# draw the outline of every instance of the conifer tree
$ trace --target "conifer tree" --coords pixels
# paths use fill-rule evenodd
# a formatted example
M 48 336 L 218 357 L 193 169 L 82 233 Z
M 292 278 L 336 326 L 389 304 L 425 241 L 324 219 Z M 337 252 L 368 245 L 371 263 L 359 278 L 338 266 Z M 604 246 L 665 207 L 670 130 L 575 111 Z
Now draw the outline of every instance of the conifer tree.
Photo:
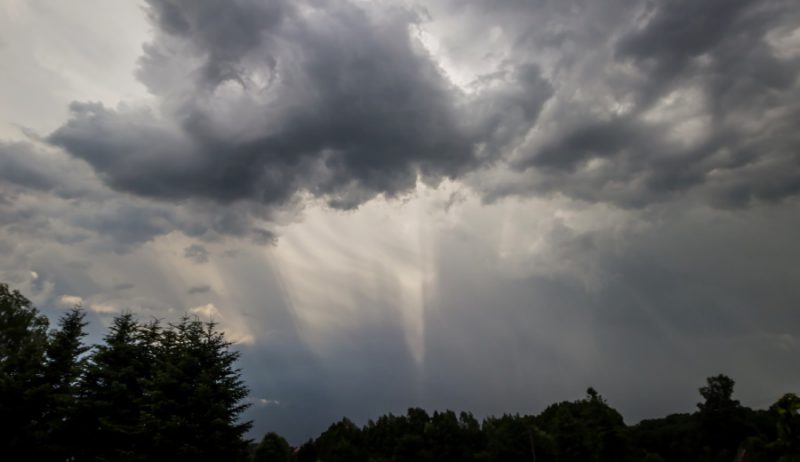
M 0 283 L 0 447 L 7 453 L 22 451 L 29 454 L 40 445 L 36 438 L 42 435 L 42 422 L 47 388 L 44 381 L 48 320 L 22 295 L 17 291 L 12 290 L 5 284 Z
M 243 438 L 244 433 L 250 428 L 250 422 L 240 422 L 240 415 L 248 406 L 242 403 L 248 392 L 234 364 L 240 354 L 230 350 L 231 343 L 226 340 L 221 332 L 216 331 L 214 323 L 204 323 L 196 319 L 184 318 L 178 323 L 163 331 L 157 351 L 153 376 L 148 386 L 151 399 L 146 408 L 147 426 L 152 434 L 156 453 L 171 460 L 235 460 L 245 457 L 247 445 Z
M 81 427 L 87 440 L 83 446 L 87 448 L 89 456 L 102 461 L 124 461 L 147 460 L 148 439 L 141 424 L 143 410 L 145 403 L 145 387 L 152 374 L 153 357 L 151 345 L 144 340 L 141 325 L 129 314 L 124 314 L 114 319 L 109 332 L 104 339 L 104 344 L 97 346 L 91 356 L 82 385 Z
M 45 402 L 44 430 L 46 441 L 44 445 L 51 460 L 65 460 L 73 454 L 75 442 L 80 434 L 76 432 L 79 392 L 79 383 L 85 362 L 83 355 L 90 348 L 81 343 L 86 334 L 83 329 L 86 325 L 84 312 L 77 305 L 60 319 L 58 329 L 50 332 L 46 352 L 45 383 L 49 390 Z

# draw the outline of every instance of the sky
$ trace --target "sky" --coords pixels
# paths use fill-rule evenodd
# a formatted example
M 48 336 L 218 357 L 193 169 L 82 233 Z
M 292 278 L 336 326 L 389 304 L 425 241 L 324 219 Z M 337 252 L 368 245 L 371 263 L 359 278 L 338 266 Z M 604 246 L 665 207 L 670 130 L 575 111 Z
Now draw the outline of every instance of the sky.
M 539 412 L 552 402 L 577 399 L 592 385 L 629 422 L 695 409 L 705 378 L 722 372 L 737 380 L 736 396 L 747 406 L 767 407 L 785 392 L 800 390 L 800 243 L 800 6 L 793 0 L 426 0 L 79 0 L 0 0 L 0 280 L 21 291 L 54 320 L 77 302 L 87 309 L 93 342 L 116 315 L 129 310 L 143 319 L 175 320 L 184 313 L 215 321 L 241 353 L 240 368 L 250 391 L 252 437 L 275 430 L 297 444 L 345 415 L 358 422 L 414 406 L 471 411 L 479 416 Z

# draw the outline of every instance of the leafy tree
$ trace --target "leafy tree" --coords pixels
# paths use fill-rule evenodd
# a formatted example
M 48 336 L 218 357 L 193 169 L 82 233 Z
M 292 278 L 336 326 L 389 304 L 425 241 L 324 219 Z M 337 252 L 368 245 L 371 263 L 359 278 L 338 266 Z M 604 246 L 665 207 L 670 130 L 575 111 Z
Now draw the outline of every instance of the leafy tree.
M 632 439 L 644 454 L 655 460 L 656 456 L 668 461 L 676 460 L 689 462 L 698 460 L 702 445 L 702 441 L 696 416 L 689 414 L 673 414 L 663 418 L 643 420 L 631 428 L 631 435 Z
M 622 461 L 628 459 L 629 447 L 626 427 L 622 417 L 617 411 L 610 407 L 594 389 L 587 389 L 587 398 L 573 402 L 564 402 L 549 406 L 536 420 L 537 425 L 548 434 L 553 435 L 557 449 L 557 458 L 561 461 Z
M 697 405 L 701 413 L 715 413 L 726 412 L 739 407 L 739 401 L 732 399 L 734 389 L 735 381 L 726 375 L 721 374 L 707 378 L 707 385 L 698 390 L 705 400 L 704 402 Z
M 291 447 L 285 439 L 276 433 L 271 432 L 266 434 L 258 445 L 255 452 L 254 462 L 289 462 L 293 460 Z
M 45 381 L 45 363 L 47 348 L 47 336 L 48 320 L 18 291 L 12 290 L 5 284 L 0 284 L 0 446 L 6 454 L 21 451 L 28 454 L 40 447 L 36 437 L 42 437 L 43 430 L 44 404 L 47 393 L 47 387 Z
M 316 448 L 320 459 L 329 462 L 365 462 L 367 459 L 367 453 L 362 432 L 360 428 L 347 418 L 343 418 L 342 420 L 330 426 L 316 441 Z
M 707 385 L 698 389 L 706 401 L 698 403 L 700 432 L 703 436 L 706 450 L 710 459 L 724 461 L 733 460 L 739 448 L 744 442 L 748 433 L 752 433 L 752 429 L 738 400 L 733 399 L 735 381 L 726 375 L 721 374 L 707 378 Z
M 770 411 L 775 416 L 777 431 L 777 439 L 770 447 L 776 454 L 780 455 L 779 462 L 796 462 L 800 461 L 800 397 L 792 393 L 787 393 L 774 404 L 770 407 Z
M 526 462 L 531 460 L 533 451 L 530 440 L 534 438 L 534 445 L 538 446 L 540 441 L 543 441 L 543 435 L 535 434 L 533 419 L 529 417 L 521 417 L 517 415 L 505 415 L 498 418 L 491 417 L 484 420 L 482 428 L 487 441 L 486 458 L 495 461 Z

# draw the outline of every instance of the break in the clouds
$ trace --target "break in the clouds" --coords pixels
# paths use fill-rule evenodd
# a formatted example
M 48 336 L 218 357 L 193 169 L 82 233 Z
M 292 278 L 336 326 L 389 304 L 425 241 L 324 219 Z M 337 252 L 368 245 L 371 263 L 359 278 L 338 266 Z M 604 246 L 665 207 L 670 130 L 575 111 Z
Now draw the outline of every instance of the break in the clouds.
M 486 413 L 538 411 L 551 401 L 574 398 L 592 384 L 631 420 L 691 409 L 704 377 L 724 371 L 739 381 L 742 402 L 759 407 L 800 385 L 794 361 L 800 352 L 796 229 L 800 226 L 800 8 L 791 0 L 415 1 L 318 0 L 148 1 L 111 8 L 105 0 L 88 0 L 75 8 L 39 0 L 8 0 L 0 7 L 0 133 L 0 279 L 21 290 L 52 316 L 79 302 L 98 327 L 123 310 L 170 320 L 187 313 L 215 320 L 240 347 L 257 431 L 278 430 L 298 442 L 345 414 L 361 420 L 409 406 L 449 407 Z

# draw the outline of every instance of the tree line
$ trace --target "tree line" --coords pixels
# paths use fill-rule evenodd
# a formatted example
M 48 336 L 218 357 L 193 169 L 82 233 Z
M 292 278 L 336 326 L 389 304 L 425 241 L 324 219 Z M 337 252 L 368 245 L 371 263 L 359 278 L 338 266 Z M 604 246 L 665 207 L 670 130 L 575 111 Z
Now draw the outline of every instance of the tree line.
M 446 462 L 609 462 L 613 461 L 676 462 L 799 462 L 800 457 L 800 399 L 794 394 L 786 394 L 767 410 L 754 410 L 741 405 L 733 396 L 734 381 L 724 374 L 708 378 L 700 393 L 703 399 L 695 413 L 675 414 L 626 426 L 620 413 L 613 409 L 594 389 L 589 388 L 584 399 L 553 404 L 537 415 L 506 415 L 478 420 L 470 413 L 449 411 L 428 413 L 420 408 L 409 409 L 405 415 L 385 415 L 360 427 L 347 418 L 335 423 L 319 436 L 294 449 L 277 433 L 268 433 L 254 449 L 255 461 L 296 462 L 423 462 L 427 461 Z
M 242 420 L 248 391 L 235 364 L 239 355 L 213 324 L 186 317 L 175 323 L 141 322 L 128 313 L 115 317 L 100 345 L 85 345 L 85 314 L 78 306 L 64 314 L 55 327 L 24 296 L 0 283 L 0 456 L 1 460 L 62 461 L 124 461 L 383 462 L 468 461 L 527 462 L 683 461 L 690 462 L 800 462 L 800 397 L 789 392 L 764 411 L 747 408 L 733 398 L 735 381 L 724 375 L 711 376 L 701 390 L 697 411 L 626 425 L 621 415 L 592 387 L 582 400 L 552 404 L 537 415 L 506 415 L 479 420 L 467 412 L 429 412 L 418 408 L 409 409 L 405 415 L 385 415 L 360 426 L 345 418 L 295 449 L 278 433 L 268 433 L 257 443 L 245 438 L 251 424 Z

